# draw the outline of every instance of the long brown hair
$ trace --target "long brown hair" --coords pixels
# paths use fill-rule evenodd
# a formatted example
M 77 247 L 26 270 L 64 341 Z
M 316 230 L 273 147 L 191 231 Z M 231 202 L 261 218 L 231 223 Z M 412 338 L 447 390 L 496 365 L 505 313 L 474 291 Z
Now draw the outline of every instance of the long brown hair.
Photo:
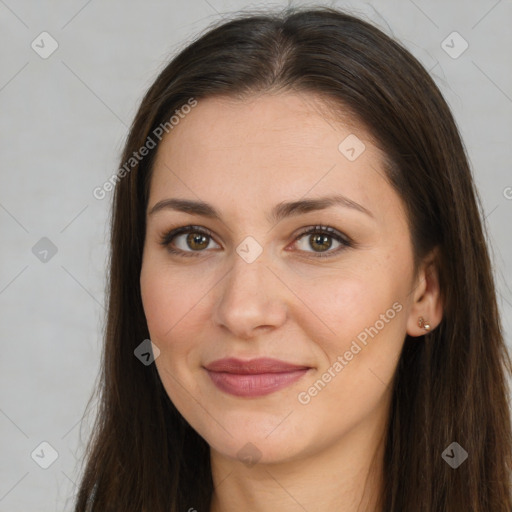
M 129 132 L 120 164 L 124 165 L 173 114 L 190 100 L 222 95 L 245 99 L 251 95 L 279 91 L 298 91 L 321 96 L 333 114 L 344 111 L 367 128 L 387 156 L 386 175 L 407 207 L 416 263 L 431 249 L 439 247 L 438 267 L 445 311 L 441 325 L 422 339 L 406 337 L 396 372 L 386 441 L 382 503 L 385 512 L 511 512 L 512 434 L 506 377 L 512 375 L 512 362 L 503 338 L 490 259 L 484 235 L 481 204 L 454 119 L 434 81 L 416 59 L 398 43 L 365 21 L 329 7 L 288 8 L 280 12 L 238 13 L 229 20 L 216 23 L 172 59 L 146 93 Z M 98 396 L 100 400 L 93 432 L 88 444 L 75 511 L 174 512 L 190 510 L 208 512 L 213 489 L 208 446 L 174 407 L 163 387 L 154 364 L 146 366 L 134 356 L 134 350 L 149 334 L 142 306 L 139 280 L 143 249 L 149 180 L 157 147 L 118 176 L 113 200 L 107 322 Z M 451 442 L 460 443 L 469 457 L 455 470 L 441 456 Z

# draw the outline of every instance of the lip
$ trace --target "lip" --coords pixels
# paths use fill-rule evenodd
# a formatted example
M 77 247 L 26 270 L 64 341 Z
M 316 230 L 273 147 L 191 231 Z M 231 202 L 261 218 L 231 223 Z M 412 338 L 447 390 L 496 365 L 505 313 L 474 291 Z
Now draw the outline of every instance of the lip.
M 312 368 L 304 365 L 298 365 L 279 360 L 268 358 L 261 358 L 244 361 L 236 358 L 227 358 L 214 361 L 205 366 L 208 374 L 214 384 L 221 390 L 232 395 L 242 397 L 252 397 L 263 396 L 277 391 L 292 384 L 306 374 Z
M 309 367 L 305 365 L 298 365 L 275 359 L 269 358 L 258 358 L 244 361 L 236 358 L 227 358 L 214 361 L 205 366 L 207 370 L 215 372 L 222 372 L 248 375 L 252 374 L 273 373 L 279 373 L 295 371 L 301 369 L 308 369 Z

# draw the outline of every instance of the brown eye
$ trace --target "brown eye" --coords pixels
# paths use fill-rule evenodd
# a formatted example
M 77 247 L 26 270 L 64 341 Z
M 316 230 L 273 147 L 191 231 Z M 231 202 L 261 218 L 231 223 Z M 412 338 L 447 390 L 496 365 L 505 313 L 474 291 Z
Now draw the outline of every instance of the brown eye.
M 310 236 L 310 243 L 311 247 L 315 248 L 316 247 L 320 249 L 320 251 L 324 251 L 329 249 L 332 244 L 332 240 L 330 236 L 323 234 L 314 234 Z
M 329 257 L 337 254 L 348 247 L 352 247 L 352 241 L 333 228 L 324 226 L 316 226 L 300 234 L 296 239 L 296 243 L 304 239 L 305 243 L 300 250 L 312 253 L 314 257 Z M 338 245 L 335 250 L 329 251 L 333 243 L 333 238 Z M 308 247 L 313 249 L 313 251 L 307 251 Z M 326 253 L 325 255 L 321 253 Z
M 160 243 L 163 246 L 171 253 L 186 256 L 199 256 L 209 245 L 213 239 L 210 231 L 196 226 L 185 226 L 170 231 L 163 236 Z
M 209 245 L 209 240 L 207 236 L 200 233 L 190 233 L 186 238 L 186 242 L 189 247 L 195 250 L 200 250 L 205 248 Z

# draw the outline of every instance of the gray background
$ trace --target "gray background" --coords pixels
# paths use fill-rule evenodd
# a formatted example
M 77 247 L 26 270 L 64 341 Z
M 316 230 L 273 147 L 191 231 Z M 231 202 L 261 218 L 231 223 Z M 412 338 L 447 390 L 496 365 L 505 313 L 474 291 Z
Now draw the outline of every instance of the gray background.
M 0 225 L 2 244 L 0 271 L 1 352 L 0 363 L 0 512 L 71 510 L 83 446 L 94 418 L 82 416 L 98 373 L 102 338 L 110 192 L 104 200 L 96 200 L 91 193 L 116 171 L 123 141 L 142 95 L 170 57 L 208 24 L 237 10 L 255 7 L 280 7 L 286 3 L 256 3 L 217 0 L 102 2 L 95 0 L 52 1 L 0 0 Z M 377 23 L 384 31 L 397 37 L 430 71 L 452 108 L 466 144 L 485 210 L 505 332 L 509 345 L 512 322 L 512 245 L 510 239 L 512 200 L 512 122 L 512 74 L 510 65 L 512 0 L 449 1 L 317 2 L 345 8 Z M 45 60 L 31 47 L 32 41 L 48 50 L 51 42 L 38 36 L 45 30 L 58 42 L 58 49 Z M 50 461 L 51 450 L 41 443 L 48 442 L 59 455 L 51 466 L 43 470 L 39 464 Z M 38 242 L 46 236 L 58 251 L 44 253 L 46 241 Z M 469 46 L 459 57 L 452 57 L 463 49 L 464 39 Z M 455 30 L 462 38 L 447 38 Z

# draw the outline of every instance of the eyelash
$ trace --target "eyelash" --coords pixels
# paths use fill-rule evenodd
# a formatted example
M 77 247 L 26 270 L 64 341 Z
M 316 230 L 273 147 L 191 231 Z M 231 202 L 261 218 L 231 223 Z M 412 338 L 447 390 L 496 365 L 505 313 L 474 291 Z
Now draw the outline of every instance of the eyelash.
M 296 242 L 306 235 L 310 234 L 325 234 L 342 244 L 342 245 L 333 251 L 319 252 L 310 252 L 316 258 L 327 258 L 338 254 L 345 249 L 354 247 L 353 241 L 348 237 L 343 235 L 333 228 L 327 226 L 317 225 L 317 226 L 306 228 L 298 234 L 294 241 Z M 171 253 L 177 255 L 185 257 L 196 257 L 201 255 L 204 250 L 196 251 L 186 251 L 172 248 L 170 244 L 177 235 L 184 234 L 195 233 L 204 235 L 209 238 L 214 239 L 212 232 L 206 228 L 192 225 L 189 225 L 171 230 L 163 234 L 159 243 Z

